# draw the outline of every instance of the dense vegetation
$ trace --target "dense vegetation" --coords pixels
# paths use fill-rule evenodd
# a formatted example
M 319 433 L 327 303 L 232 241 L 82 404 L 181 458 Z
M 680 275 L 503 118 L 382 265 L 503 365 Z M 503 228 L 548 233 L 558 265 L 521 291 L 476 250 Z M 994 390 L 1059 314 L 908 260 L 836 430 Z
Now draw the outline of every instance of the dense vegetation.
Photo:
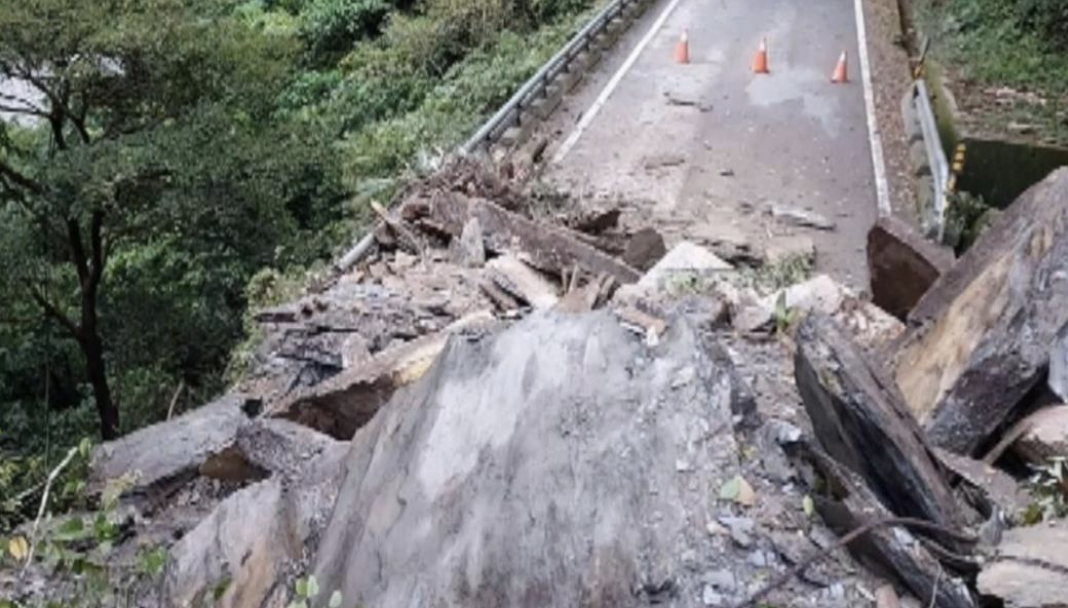
M 297 275 L 345 245 L 365 219 L 368 198 L 386 199 L 403 172 L 426 168 L 464 137 L 567 38 L 590 0 L 0 0 L 0 76 L 24 86 L 0 90 L 0 333 L 0 533 L 24 518 L 40 498 L 35 493 L 51 465 L 84 436 L 114 437 L 194 405 L 223 388 L 232 351 L 243 337 L 245 312 L 282 277 Z
M 997 112 L 1006 121 L 1033 124 L 1044 138 L 1068 144 L 1068 3 L 1063 0 L 910 0 L 921 34 L 931 39 L 934 57 L 953 68 L 956 76 L 985 86 L 1006 87 L 1037 94 L 1043 103 L 1013 107 L 1007 112 Z

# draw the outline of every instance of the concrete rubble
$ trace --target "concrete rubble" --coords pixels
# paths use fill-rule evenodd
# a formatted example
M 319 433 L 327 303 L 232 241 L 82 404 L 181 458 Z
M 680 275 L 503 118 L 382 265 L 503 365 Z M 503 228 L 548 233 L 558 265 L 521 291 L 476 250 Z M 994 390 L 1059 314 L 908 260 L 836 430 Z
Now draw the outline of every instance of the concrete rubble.
M 978 577 L 978 588 L 982 594 L 1000 599 L 1006 608 L 1061 608 L 1068 602 L 1068 553 L 1065 549 L 1068 544 L 1068 526 L 1062 521 L 1025 528 L 1018 528 L 1007 532 L 998 549 L 994 559 L 984 566 Z
M 1009 434 L 1019 434 L 1013 446 L 1013 450 L 1028 461 L 1039 465 L 1047 463 L 1056 458 L 1068 459 L 1068 405 L 1060 405 L 1042 409 L 1028 416 L 1018 423 L 1018 430 Z
M 170 557 L 162 582 L 142 590 L 159 605 L 273 608 L 288 605 L 298 577 L 314 574 L 325 597 L 339 590 L 345 605 L 540 606 L 601 605 L 883 607 L 975 608 L 994 598 L 1006 607 L 1051 608 L 1068 596 L 1068 541 L 1063 520 L 1022 527 L 1033 511 L 1032 469 L 1068 456 L 1068 370 L 1068 171 L 1058 172 L 1019 200 L 958 262 L 893 220 L 880 220 L 869 237 L 872 299 L 824 275 L 802 276 L 768 287 L 753 278 L 772 256 L 733 252 L 732 263 L 696 242 L 665 243 L 658 226 L 621 228 L 618 207 L 554 217 L 508 181 L 465 161 L 411 185 L 383 220 L 370 255 L 311 285 L 295 301 L 256 313 L 263 337 L 249 359 L 250 371 L 229 394 L 200 408 L 95 449 L 91 477 L 97 492 L 119 477 L 129 481 L 121 502 L 126 532 L 115 549 L 116 561 L 158 543 Z M 828 231 L 834 223 L 799 209 L 778 208 L 774 220 Z M 40 576 L 37 583 L 0 581 L 0 591 L 16 597 L 51 597 Z M 779 246 L 778 261 L 814 258 L 810 238 Z

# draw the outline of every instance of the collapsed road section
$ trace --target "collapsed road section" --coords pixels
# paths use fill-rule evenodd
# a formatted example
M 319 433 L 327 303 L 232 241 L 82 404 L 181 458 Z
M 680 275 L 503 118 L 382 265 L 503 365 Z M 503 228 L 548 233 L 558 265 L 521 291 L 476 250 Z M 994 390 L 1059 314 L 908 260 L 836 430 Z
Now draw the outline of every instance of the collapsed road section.
M 119 592 L 139 605 L 269 608 L 301 601 L 330 606 L 820 606 L 1055 607 L 1068 597 L 1068 531 L 1063 462 L 1068 456 L 1068 306 L 1068 172 L 1057 173 L 1022 196 L 961 259 L 925 241 L 906 223 L 877 215 L 861 89 L 831 79 L 855 53 L 847 2 L 817 2 L 806 12 L 779 0 L 724 2 L 680 3 L 652 33 L 611 95 L 578 135 L 521 147 L 498 167 L 461 159 L 410 185 L 389 210 L 376 205 L 380 221 L 363 250 L 333 275 L 314 279 L 300 299 L 256 313 L 261 340 L 253 372 L 212 403 L 95 449 L 90 474 L 96 494 L 117 494 L 120 535 L 107 559 L 117 570 L 149 545 L 167 549 L 163 580 L 131 579 Z M 2 594 L 25 604 L 62 600 L 83 591 L 85 580 L 31 563 L 14 577 L 0 578 Z M 549 168 L 546 183 L 523 181 L 538 159 L 557 155 L 568 162 Z M 740 17 L 743 29 L 710 18 L 713 12 Z M 818 45 L 801 30 L 829 31 Z M 758 7 L 771 21 L 745 17 Z
M 540 606 L 551 605 L 799 606 L 928 605 L 969 608 L 996 597 L 1013 606 L 1058 606 L 1068 585 L 1065 545 L 1043 541 L 1067 534 L 1045 485 L 1032 486 L 1016 465 L 1065 457 L 1063 354 L 1068 322 L 1050 312 L 1065 284 L 1061 248 L 1068 240 L 1068 172 L 1057 173 L 1017 202 L 967 255 L 936 274 L 927 292 L 907 306 L 908 326 L 826 275 L 782 275 L 775 265 L 741 268 L 690 242 L 666 249 L 652 228 L 632 232 L 618 224 L 618 213 L 592 215 L 555 213 L 478 166 L 460 163 L 416 186 L 376 234 L 377 250 L 352 271 L 312 290 L 302 300 L 260 313 L 264 334 L 257 372 L 219 401 L 96 449 L 92 473 L 100 490 L 113 478 L 127 478 L 122 497 L 125 532 L 113 559 L 131 555 L 142 542 L 164 542 L 171 558 L 163 585 L 150 584 L 136 592 L 165 605 L 192 605 L 218 591 L 219 605 L 255 608 L 285 604 L 298 578 L 314 574 L 317 587 L 361 605 Z M 913 281 L 908 235 L 898 226 L 877 235 L 881 250 L 896 246 L 901 264 L 883 266 L 878 276 L 892 285 Z M 14 598 L 53 597 L 77 581 L 55 581 L 31 567 L 22 579 L 3 582 Z M 911 378 L 955 377 L 937 393 L 919 392 Z M 1001 388 L 994 401 L 968 392 L 971 376 Z M 939 341 L 950 335 L 971 351 L 949 350 Z M 980 293 L 996 310 L 968 304 Z

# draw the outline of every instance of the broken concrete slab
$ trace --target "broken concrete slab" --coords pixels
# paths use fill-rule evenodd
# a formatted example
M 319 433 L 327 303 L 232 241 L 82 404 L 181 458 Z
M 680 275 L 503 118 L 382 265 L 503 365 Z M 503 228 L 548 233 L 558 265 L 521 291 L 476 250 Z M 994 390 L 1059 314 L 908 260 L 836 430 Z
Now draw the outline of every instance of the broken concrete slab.
M 922 431 L 900 401 L 893 387 L 885 381 L 857 345 L 827 316 L 814 312 L 803 321 L 796 334 L 795 381 L 820 443 L 831 456 L 863 477 L 873 492 L 897 515 L 925 519 L 953 529 L 965 522 L 950 487 L 927 448 Z
M 1068 523 L 1060 521 L 1012 529 L 1004 533 L 995 558 L 986 563 L 979 574 L 977 584 L 980 593 L 999 599 L 1006 608 L 1064 608 L 1068 603 Z
M 129 491 L 136 492 L 183 483 L 197 474 L 201 466 L 211 457 L 222 452 L 234 444 L 239 428 L 248 423 L 251 416 L 258 414 L 259 402 L 243 394 L 229 394 L 169 421 L 143 428 L 115 441 L 102 444 L 93 450 L 90 467 L 90 484 L 101 488 L 108 481 L 132 474 L 136 480 Z
M 638 282 L 639 288 L 661 289 L 674 278 L 692 276 L 705 277 L 732 270 L 732 266 L 721 259 L 707 249 L 688 241 L 681 241 L 676 245 L 645 274 Z
M 477 218 L 472 218 L 463 226 L 458 243 L 458 250 L 457 254 L 459 263 L 467 267 L 480 267 L 485 263 L 486 259 L 482 228 Z
M 283 419 L 261 418 L 241 427 L 237 434 L 235 446 L 247 459 L 250 463 L 276 476 L 288 479 L 307 475 L 307 465 L 330 451 L 342 447 L 342 442 L 308 427 Z
M 492 303 L 480 290 L 481 270 L 466 268 L 447 262 L 445 252 L 431 249 L 422 262 L 407 268 L 398 277 L 389 266 L 405 266 L 409 260 L 394 254 L 383 255 L 375 263 L 333 279 L 330 284 L 288 304 L 271 308 L 256 315 L 263 338 L 246 364 L 254 370 L 238 384 L 239 390 L 259 396 L 268 408 L 343 371 L 366 363 L 371 357 L 401 342 L 432 334 L 470 313 L 491 307 Z M 376 274 L 366 273 L 365 269 L 376 269 Z
M 450 335 L 471 328 L 492 324 L 495 320 L 489 311 L 481 311 L 461 319 L 440 332 L 389 348 L 379 353 L 368 363 L 340 373 L 308 389 L 296 392 L 271 408 L 269 415 L 294 421 L 317 430 L 339 440 L 347 441 L 361 427 L 386 403 L 397 389 L 418 379 L 431 365 L 443 349 Z
M 705 525 L 717 516 L 706 507 L 737 457 L 733 436 L 718 425 L 730 422 L 730 380 L 725 368 L 713 364 L 688 323 L 674 322 L 656 348 L 647 348 L 604 311 L 583 315 L 533 315 L 498 335 L 475 341 L 453 341 L 434 369 L 418 384 L 407 389 L 354 439 L 348 474 L 313 568 L 322 589 L 339 588 L 346 600 L 380 608 L 408 607 L 415 596 L 425 605 L 574 606 L 595 597 L 598 605 L 625 606 L 677 597 L 679 606 L 695 606 L 705 585 L 703 572 L 725 567 L 717 562 L 721 540 L 705 533 Z M 680 547 L 692 547 L 693 569 L 681 567 Z
M 769 204 L 768 209 L 773 218 L 781 222 L 791 225 L 801 227 L 812 228 L 825 231 L 831 231 L 835 230 L 836 226 L 834 222 L 818 213 L 801 208 L 777 204 Z
M 607 274 L 622 284 L 637 282 L 640 273 L 619 260 L 603 254 L 567 229 L 532 220 L 507 210 L 487 200 L 469 197 L 450 192 L 436 194 L 429 198 L 412 198 L 404 204 L 403 213 L 406 220 L 421 222 L 426 228 L 457 237 L 461 234 L 464 226 L 470 218 L 477 218 L 482 228 L 486 248 L 494 252 L 521 251 L 527 256 L 526 261 L 540 270 L 555 275 L 578 266 L 594 274 Z
M 1012 449 L 1033 464 L 1045 465 L 1053 458 L 1068 458 L 1068 405 L 1061 405 L 1042 409 L 1024 418 L 1019 424 L 1019 436 Z
M 880 217 L 868 233 L 867 256 L 873 302 L 887 312 L 904 321 L 913 307 L 936 280 L 953 265 L 955 258 L 951 250 L 937 245 L 916 232 L 905 222 L 892 216 Z
M 486 275 L 491 280 L 501 289 L 511 296 L 527 303 L 536 310 L 543 310 L 551 308 L 559 301 L 558 289 L 537 271 L 529 267 L 519 259 L 511 255 L 502 255 L 487 262 L 486 267 Z
M 787 310 L 795 313 L 800 317 L 814 312 L 830 316 L 849 331 L 859 344 L 870 350 L 880 349 L 898 338 L 905 329 L 902 323 L 879 308 L 860 298 L 850 290 L 826 275 L 821 274 L 773 293 L 757 301 L 757 306 L 745 308 L 738 317 L 738 323 L 747 323 L 751 326 L 764 327 L 771 322 L 781 302 Z
M 648 171 L 679 166 L 686 163 L 686 158 L 680 154 L 667 153 L 669 154 L 662 154 L 649 156 L 643 159 L 643 167 Z
M 899 352 L 896 380 L 910 408 L 927 431 L 933 443 L 961 454 L 972 454 L 1009 418 L 1028 392 L 1045 377 L 1055 339 L 1068 323 L 1068 169 L 1061 169 L 1027 192 L 999 217 L 955 266 L 941 276 L 915 307 L 909 319 L 924 321 L 924 325 L 912 331 Z
M 817 312 L 827 315 L 833 314 L 841 308 L 846 298 L 852 295 L 843 286 L 827 275 L 821 274 L 802 282 L 787 287 L 764 298 L 762 304 L 773 310 L 782 297 L 787 308 L 805 312 Z

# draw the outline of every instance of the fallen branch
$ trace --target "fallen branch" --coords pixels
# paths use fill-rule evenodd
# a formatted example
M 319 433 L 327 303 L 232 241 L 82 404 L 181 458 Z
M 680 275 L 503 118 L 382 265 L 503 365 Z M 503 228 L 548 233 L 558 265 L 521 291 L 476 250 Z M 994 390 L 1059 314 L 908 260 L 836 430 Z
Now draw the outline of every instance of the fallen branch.
M 834 544 L 822 549 L 802 560 L 790 570 L 765 586 L 740 603 L 733 605 L 732 608 L 748 608 L 764 598 L 773 591 L 781 587 L 813 565 L 824 559 L 834 552 L 843 548 L 872 531 L 884 527 L 899 527 L 939 532 L 967 544 L 974 544 L 980 540 L 976 537 L 926 520 L 904 517 L 890 517 L 876 520 L 862 524 L 842 537 Z
M 174 393 L 170 402 L 167 415 L 166 420 L 170 420 L 172 418 L 176 404 L 185 387 L 184 380 L 181 380 Z
M 931 593 L 931 597 L 928 608 L 935 608 L 937 600 L 938 592 L 938 586 L 944 573 L 944 570 L 940 568 L 936 577 Z
M 388 229 L 396 235 L 400 244 L 412 253 L 421 257 L 423 256 L 423 249 L 419 240 L 412 231 L 407 228 L 399 221 L 391 216 L 383 206 L 375 201 L 371 201 L 370 205 L 374 212 Z
M 45 512 L 52 484 L 58 476 L 69 464 L 78 452 L 78 448 L 76 447 L 70 449 L 65 457 L 49 474 L 45 483 L 43 493 L 38 512 L 31 530 L 30 539 L 30 544 L 25 563 L 21 572 L 20 576 L 23 576 L 32 562 L 37 542 L 37 533 Z

